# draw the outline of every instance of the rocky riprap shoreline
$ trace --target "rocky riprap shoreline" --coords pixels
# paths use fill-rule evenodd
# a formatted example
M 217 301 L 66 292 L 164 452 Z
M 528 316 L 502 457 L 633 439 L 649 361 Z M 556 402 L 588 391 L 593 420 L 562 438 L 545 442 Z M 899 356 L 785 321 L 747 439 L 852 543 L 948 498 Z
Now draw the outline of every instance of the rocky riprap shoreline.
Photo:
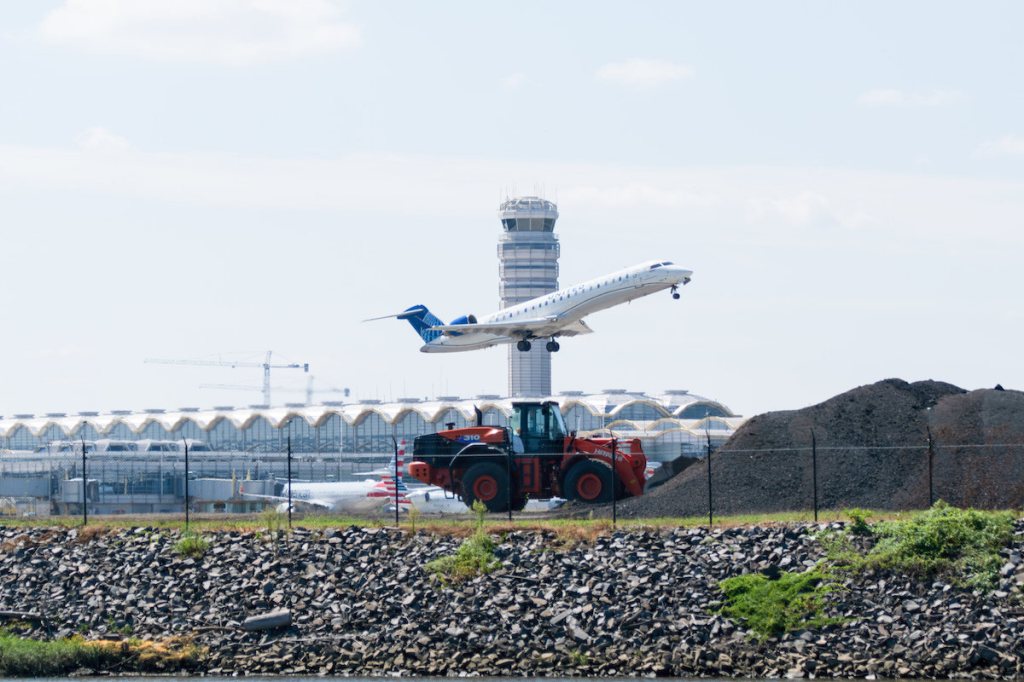
M 0 610 L 40 612 L 49 623 L 17 626 L 28 636 L 51 637 L 82 633 L 86 638 L 191 636 L 209 651 L 200 668 L 207 674 L 450 675 L 670 675 L 674 676 L 1014 678 L 1024 674 L 1024 609 L 1021 605 L 1023 523 L 1017 522 L 1014 546 L 1005 551 L 999 589 L 989 594 L 971 592 L 942 581 L 917 581 L 902 575 L 870 573 L 850 581 L 832 599 L 831 615 L 847 619 L 844 624 L 758 642 L 734 623 L 712 612 L 719 603 L 718 580 L 741 573 L 812 566 L 823 552 L 814 536 L 823 526 L 724 529 L 624 530 L 569 546 L 548 531 L 514 531 L 500 539 L 497 552 L 505 567 L 494 573 L 447 587 L 423 571 L 425 562 L 456 550 L 460 538 L 373 528 L 297 530 L 289 537 L 253 532 L 213 532 L 205 535 L 211 546 L 199 560 L 182 557 L 174 549 L 177 531 L 142 529 L 0 528 Z M 287 630 L 248 634 L 237 627 L 245 618 L 276 608 L 290 608 L 294 622 Z

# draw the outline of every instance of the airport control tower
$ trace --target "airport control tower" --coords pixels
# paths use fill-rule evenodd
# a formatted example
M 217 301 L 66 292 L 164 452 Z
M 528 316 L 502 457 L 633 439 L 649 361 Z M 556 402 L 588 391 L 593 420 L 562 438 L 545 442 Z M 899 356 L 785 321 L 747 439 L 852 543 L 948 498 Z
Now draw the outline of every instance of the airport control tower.
M 536 197 L 518 197 L 507 200 L 501 204 L 499 212 L 503 230 L 498 245 L 500 307 L 504 308 L 557 290 L 559 245 L 553 229 L 558 216 L 557 206 L 552 202 Z M 514 397 L 551 395 L 551 356 L 543 342 L 533 343 L 530 351 L 520 352 L 513 343 L 509 348 L 509 396 Z

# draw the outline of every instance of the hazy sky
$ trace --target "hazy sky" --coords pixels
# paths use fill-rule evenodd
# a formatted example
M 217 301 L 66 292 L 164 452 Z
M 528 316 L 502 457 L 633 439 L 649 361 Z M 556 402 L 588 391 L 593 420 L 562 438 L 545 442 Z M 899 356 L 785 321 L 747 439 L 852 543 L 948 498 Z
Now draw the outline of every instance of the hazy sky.
M 260 384 L 260 370 L 144 365 L 145 357 L 260 359 L 267 348 L 283 361 L 309 362 L 320 386 L 351 387 L 355 399 L 506 392 L 506 348 L 435 357 L 417 352 L 420 342 L 406 323 L 359 321 L 422 302 L 444 320 L 497 308 L 497 204 L 508 194 L 540 193 L 558 203 L 563 286 L 650 258 L 673 260 L 695 271 L 679 302 L 664 293 L 588 318 L 597 334 L 566 340 L 553 365 L 554 390 L 685 388 L 721 400 L 742 414 L 809 405 L 850 387 L 888 377 L 945 379 L 965 387 L 1024 387 L 1022 281 L 1024 254 L 1024 7 L 1020 3 L 856 2 L 332 2 L 328 0 L 70 0 L 0 4 L 0 414 L 259 403 L 259 393 L 199 389 L 200 383 Z M 302 388 L 301 372 L 278 371 L 275 385 Z M 301 400 L 301 393 L 276 393 L 275 402 Z

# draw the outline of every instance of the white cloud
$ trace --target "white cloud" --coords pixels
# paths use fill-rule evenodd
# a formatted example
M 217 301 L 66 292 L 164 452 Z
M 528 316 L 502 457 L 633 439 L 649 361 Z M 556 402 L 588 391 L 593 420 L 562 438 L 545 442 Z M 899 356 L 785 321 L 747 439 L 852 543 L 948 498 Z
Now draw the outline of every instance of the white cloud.
M 1010 134 L 1003 136 L 997 140 L 984 142 L 977 150 L 976 155 L 982 157 L 1009 156 L 1020 156 L 1024 155 L 1024 136 Z
M 760 200 L 752 203 L 752 218 L 760 220 L 781 218 L 785 223 L 796 226 L 818 225 L 829 226 L 840 223 L 827 198 L 814 192 L 805 190 L 790 196 Z
M 527 82 L 527 76 L 521 72 L 516 72 L 504 77 L 501 82 L 502 86 L 507 89 L 514 90 L 519 88 Z
M 60 346 L 48 347 L 44 347 L 33 349 L 29 354 L 29 359 L 47 361 L 58 360 L 62 360 L 81 357 L 85 355 L 83 348 L 72 344 L 65 344 Z
M 636 87 L 648 88 L 655 87 L 674 81 L 690 78 L 694 75 L 694 69 L 687 65 L 673 63 L 666 60 L 633 58 L 622 62 L 610 63 L 603 66 L 595 73 L 599 79 Z
M 718 204 L 722 198 L 713 193 L 661 186 L 649 183 L 628 182 L 622 184 L 614 183 L 603 186 L 587 185 L 574 185 L 559 193 L 561 198 L 576 203 L 597 206 L 624 208 L 646 206 L 663 208 L 684 207 L 706 207 Z
M 869 225 L 871 221 L 865 212 L 856 206 L 838 206 L 835 201 L 816 191 L 804 189 L 780 196 L 752 197 L 748 202 L 747 218 L 753 222 L 783 225 L 799 228 L 829 228 L 833 227 L 856 228 Z
M 730 235 L 801 234 L 810 228 L 835 227 L 856 229 L 858 234 L 931 240 L 961 240 L 968 232 L 977 240 L 985 233 L 992 243 L 1024 246 L 1024 233 L 1016 229 L 1024 215 L 1024 182 L 832 169 L 767 166 L 702 167 L 639 167 L 610 164 L 546 162 L 387 154 L 356 154 L 333 158 L 275 158 L 205 153 L 153 153 L 120 145 L 115 134 L 94 131 L 82 137 L 81 147 L 59 149 L 0 144 L 0 187 L 42 191 L 57 197 L 63 191 L 196 205 L 254 209 L 320 210 L 345 214 L 364 212 L 397 216 L 477 217 L 494 211 L 495 189 L 504 186 L 532 187 L 542 180 L 565 213 L 584 223 L 617 213 L 635 221 L 662 220 L 668 211 L 680 224 L 702 229 L 723 229 Z M 119 153 L 96 153 L 96 149 L 113 149 Z
M 940 107 L 959 103 L 966 100 L 967 96 L 964 92 L 957 90 L 946 90 L 938 89 L 926 91 L 910 91 L 895 89 L 875 89 L 864 93 L 857 99 L 860 105 L 870 107 L 894 107 L 903 108 L 926 107 Z
M 232 65 L 244 65 L 332 52 L 360 45 L 360 33 L 354 25 L 343 20 L 341 11 L 334 0 L 65 0 L 63 4 L 48 14 L 39 26 L 39 36 L 48 43 L 96 52 L 128 55 L 163 61 L 205 62 Z
M 84 132 L 76 138 L 77 145 L 84 150 L 105 153 L 116 153 L 130 150 L 131 146 L 127 139 L 121 136 L 117 135 L 102 127 L 93 127 Z

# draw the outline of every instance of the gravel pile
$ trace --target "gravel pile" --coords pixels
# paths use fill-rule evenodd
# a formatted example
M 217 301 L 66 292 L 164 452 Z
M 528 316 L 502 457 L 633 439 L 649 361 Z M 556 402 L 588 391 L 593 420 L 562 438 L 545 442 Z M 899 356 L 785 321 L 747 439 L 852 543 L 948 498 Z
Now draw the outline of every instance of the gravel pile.
M 986 389 L 974 391 L 942 400 L 930 411 L 929 420 L 936 443 L 935 486 L 943 498 L 956 505 L 989 508 L 1021 508 L 1024 504 L 1024 392 L 1019 391 Z
M 742 628 L 712 612 L 719 604 L 718 580 L 741 573 L 810 567 L 821 556 L 816 526 L 618 532 L 572 548 L 559 548 L 553 536 L 531 531 L 512 532 L 497 543 L 503 569 L 449 588 L 423 572 L 425 562 L 456 550 L 457 538 L 357 528 L 319 532 L 297 531 L 290 540 L 265 534 L 226 532 L 207 535 L 212 545 L 200 560 L 182 558 L 173 549 L 177 533 L 147 529 L 119 530 L 86 537 L 67 529 L 0 529 L 0 610 L 36 611 L 49 620 L 30 632 L 36 636 L 81 633 L 87 638 L 110 637 L 112 633 L 149 638 L 191 634 L 210 651 L 201 671 L 209 674 L 366 675 L 605 675 L 740 676 L 1019 677 L 1023 672 L 1024 613 L 1015 597 L 1024 581 L 1024 525 L 1018 523 L 1016 541 L 1005 553 L 999 589 L 987 596 L 941 582 L 920 583 L 901 576 L 876 574 L 857 579 L 832 595 L 831 614 L 846 619 L 844 624 L 755 643 Z M 239 628 L 245 619 L 278 608 L 290 609 L 293 625 L 279 632 L 251 633 Z
M 753 417 L 712 457 L 713 505 L 717 514 L 801 510 L 813 508 L 811 430 L 817 441 L 818 493 L 820 508 L 910 509 L 928 507 L 928 432 L 934 437 L 933 496 L 959 506 L 1014 508 L 1024 505 L 1024 392 L 989 389 L 968 392 L 950 384 L 933 381 L 909 383 L 896 378 L 853 389 L 819 404 L 799 410 L 772 412 Z M 624 501 L 619 511 L 626 516 L 641 517 L 702 515 L 708 512 L 706 463 L 702 461 L 643 497 Z

